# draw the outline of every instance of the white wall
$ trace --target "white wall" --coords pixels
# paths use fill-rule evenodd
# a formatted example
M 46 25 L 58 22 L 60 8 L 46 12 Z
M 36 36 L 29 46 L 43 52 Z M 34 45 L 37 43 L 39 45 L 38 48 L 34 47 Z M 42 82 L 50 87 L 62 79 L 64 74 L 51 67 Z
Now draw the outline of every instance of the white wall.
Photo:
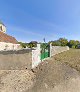
M 15 50 L 20 49 L 20 44 L 15 44 L 3 42 L 0 42 L 0 51 L 3 50 Z
M 41 62 L 40 57 L 40 44 L 37 44 L 37 48 L 36 46 L 35 50 L 32 50 L 32 68 L 34 68 Z
M 56 55 L 56 54 L 69 50 L 69 47 L 67 46 L 51 46 L 50 51 L 50 56 Z

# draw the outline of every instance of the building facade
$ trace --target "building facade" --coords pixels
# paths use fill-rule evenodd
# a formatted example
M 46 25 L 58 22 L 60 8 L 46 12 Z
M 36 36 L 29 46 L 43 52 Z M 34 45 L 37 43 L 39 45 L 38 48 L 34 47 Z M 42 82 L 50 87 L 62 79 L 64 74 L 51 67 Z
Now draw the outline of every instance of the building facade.
M 6 33 L 6 27 L 1 21 L 0 24 L 0 50 L 16 50 L 22 48 L 19 46 L 21 45 L 17 43 L 19 42 L 13 37 L 7 34 Z

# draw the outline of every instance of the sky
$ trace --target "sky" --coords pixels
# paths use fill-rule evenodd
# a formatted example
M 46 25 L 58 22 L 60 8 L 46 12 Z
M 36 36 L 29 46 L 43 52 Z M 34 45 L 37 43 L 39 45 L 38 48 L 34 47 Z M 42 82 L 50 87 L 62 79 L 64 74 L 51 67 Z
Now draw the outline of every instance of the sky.
M 5 25 L 7 29 L 7 34 L 8 34 L 14 37 L 19 41 L 26 42 L 35 41 L 42 42 L 43 40 L 44 37 L 47 43 L 48 40 L 49 41 L 56 40 L 60 38 L 65 38 L 69 40 L 72 39 L 76 40 L 80 40 L 80 0 L 0 0 L 0 19 Z

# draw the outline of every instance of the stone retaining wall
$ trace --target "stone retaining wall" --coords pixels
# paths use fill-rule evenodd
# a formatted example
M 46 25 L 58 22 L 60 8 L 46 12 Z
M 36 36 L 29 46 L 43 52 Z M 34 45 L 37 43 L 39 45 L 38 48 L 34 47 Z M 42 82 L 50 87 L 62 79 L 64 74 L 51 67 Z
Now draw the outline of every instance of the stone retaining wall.
M 25 69 L 31 69 L 32 67 L 32 52 L 31 54 L 32 50 L 28 49 L 23 49 L 25 50 L 19 50 L 15 51 L 17 50 L 13 51 L 0 51 L 0 70 L 12 70 Z
M 17 50 L 21 49 L 21 48 L 20 44 L 16 44 L 3 42 L 0 42 L 0 51 L 11 50 Z
M 50 50 L 50 54 L 52 55 L 49 56 L 52 56 L 65 51 L 69 50 L 69 47 L 67 46 L 51 46 Z

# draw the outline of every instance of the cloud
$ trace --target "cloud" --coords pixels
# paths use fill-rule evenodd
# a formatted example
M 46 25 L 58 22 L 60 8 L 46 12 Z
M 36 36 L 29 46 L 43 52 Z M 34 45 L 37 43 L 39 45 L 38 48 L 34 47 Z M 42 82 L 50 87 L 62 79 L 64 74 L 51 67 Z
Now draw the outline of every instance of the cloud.
M 36 29 L 35 27 L 35 30 L 28 28 L 30 29 L 25 28 L 21 26 L 9 25 L 10 24 L 7 25 L 8 29 L 13 31 L 14 32 L 18 32 L 20 36 L 21 34 L 22 36 L 21 32 L 22 33 L 24 34 L 22 35 L 26 34 L 31 37 L 27 39 L 31 40 L 30 39 L 30 38 L 35 37 L 36 41 L 38 39 L 43 39 L 45 37 L 47 41 L 52 40 L 58 39 L 58 38 L 62 37 L 66 37 L 66 36 L 71 34 L 72 33 L 68 31 L 70 30 L 54 23 L 49 22 L 45 20 L 42 20 L 38 18 L 33 17 L 33 19 L 37 22 L 35 23 L 40 23 L 41 25 L 39 26 L 46 28 L 41 30 L 38 28 Z M 18 39 L 18 34 L 17 37 Z M 21 36 L 20 39 L 22 38 Z
M 18 32 L 18 34 L 16 34 L 17 39 L 20 39 L 21 41 L 24 40 L 22 41 L 27 40 L 29 41 L 34 39 L 31 38 L 35 38 L 35 40 L 39 40 L 39 38 L 42 42 L 42 40 L 45 36 L 46 42 L 47 42 L 51 40 L 55 40 L 61 37 L 64 37 L 66 37 L 62 35 L 64 34 L 60 34 L 63 32 L 61 31 L 62 32 L 58 31 L 61 30 L 61 29 L 58 28 L 60 30 L 57 31 L 58 32 L 53 31 L 49 31 L 47 34 L 47 32 L 43 33 L 44 31 L 43 30 L 38 30 L 38 32 L 35 32 L 35 30 L 31 30 L 26 28 L 23 28 L 18 26 L 16 27 L 17 26 L 7 25 L 8 29 L 8 30 L 12 30 L 14 32 L 12 33 Z M 55 27 L 57 28 L 57 27 L 59 26 L 55 25 L 49 22 L 44 21 L 44 23 L 46 26 Z M 26 38 L 24 35 L 22 39 L 22 35 L 26 34 L 30 37 L 28 37 Z M 42 31 L 42 33 L 44 34 L 40 34 L 39 31 L 41 32 Z M 21 33 L 22 33 L 22 34 L 21 35 Z
M 39 36 L 40 37 L 42 37 L 45 36 L 36 32 L 33 31 L 35 30 L 30 31 L 32 30 L 20 27 L 13 26 L 9 25 L 8 28 L 9 30 L 13 30 L 17 32 L 22 32 L 28 35 Z

